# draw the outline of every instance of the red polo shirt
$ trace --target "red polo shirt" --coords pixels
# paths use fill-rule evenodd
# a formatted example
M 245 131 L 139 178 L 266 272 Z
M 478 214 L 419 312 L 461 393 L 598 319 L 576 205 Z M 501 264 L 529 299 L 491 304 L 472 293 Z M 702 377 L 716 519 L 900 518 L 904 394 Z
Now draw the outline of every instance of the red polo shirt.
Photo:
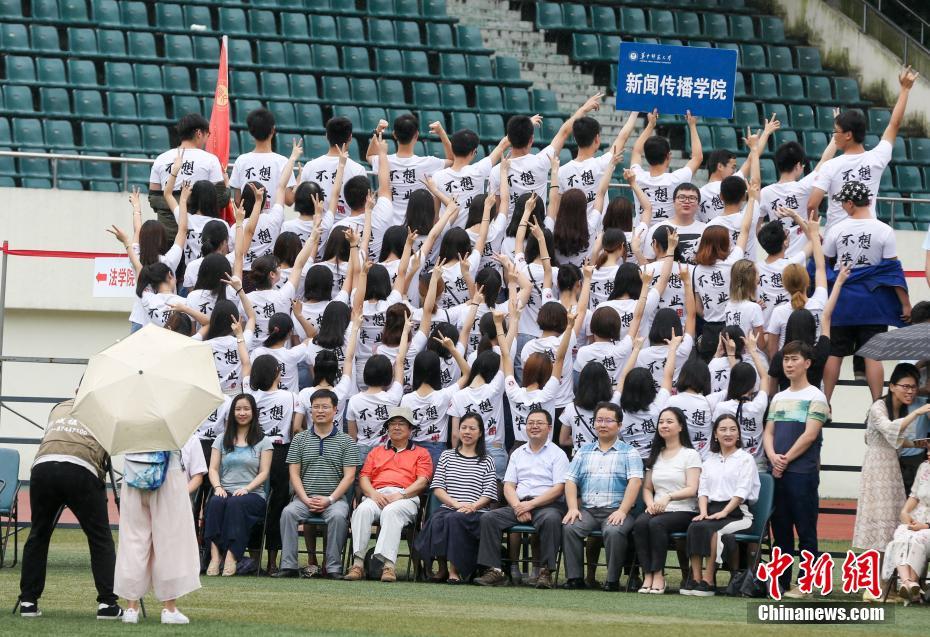
M 406 448 L 396 451 L 389 440 L 386 445 L 380 445 L 372 449 L 368 454 L 360 475 L 368 477 L 375 489 L 390 487 L 409 488 L 419 476 L 429 480 L 433 471 L 431 457 L 426 449 L 409 441 Z

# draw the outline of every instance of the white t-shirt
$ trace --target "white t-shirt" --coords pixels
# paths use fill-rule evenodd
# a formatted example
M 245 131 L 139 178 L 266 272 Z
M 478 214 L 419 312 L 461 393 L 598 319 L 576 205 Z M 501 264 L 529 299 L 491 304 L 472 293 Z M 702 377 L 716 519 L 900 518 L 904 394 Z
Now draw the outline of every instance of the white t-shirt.
M 172 273 L 176 272 L 183 254 L 181 247 L 176 244 L 172 244 L 168 251 L 164 254 L 158 257 L 159 262 L 165 264 L 171 269 Z M 131 322 L 143 325 L 148 322 L 144 308 L 140 297 L 134 297 L 133 307 L 129 319 Z M 138 257 L 139 254 L 139 248 L 138 244 L 133 244 L 132 247 Z M 151 291 L 151 286 L 147 289 Z M 189 300 L 188 304 L 191 304 Z
M 659 388 L 662 382 L 668 353 L 668 345 L 652 345 L 641 350 L 637 358 L 636 366 L 647 368 L 653 376 L 655 386 Z M 695 341 L 690 334 L 685 334 L 676 352 L 675 371 L 673 377 L 673 382 L 677 380 L 678 374 L 683 364 L 689 357 Z
M 787 323 L 793 311 L 791 303 L 785 303 L 774 308 L 766 328 L 766 332 L 778 335 L 778 350 L 784 346 Z M 817 327 L 815 341 L 820 337 L 821 318 L 828 298 L 827 288 L 818 287 L 805 304 L 805 308 L 813 314 Z
M 307 349 L 307 362 L 312 370 L 317 356 L 321 351 L 328 350 L 333 352 L 336 356 L 339 367 L 337 378 L 341 378 L 345 360 L 345 354 L 348 344 L 348 340 L 350 336 L 352 327 L 350 325 L 346 330 L 343 337 L 343 343 L 336 347 L 326 348 L 319 345 L 313 340 L 306 343 Z
M 681 392 L 671 397 L 668 405 L 682 410 L 686 416 L 689 435 L 694 449 L 698 451 L 702 459 L 707 457 L 709 453 L 709 445 L 712 435 L 714 412 L 717 405 L 725 396 L 723 392 L 712 393 L 707 396 L 689 392 Z
M 467 303 L 470 299 L 467 281 L 462 275 L 461 262 L 455 262 L 442 271 L 443 290 L 437 299 L 437 308 L 447 309 Z M 472 249 L 467 258 L 467 267 L 472 280 L 477 273 L 482 255 Z
M 208 290 L 202 289 L 194 289 L 188 293 L 186 298 L 188 306 L 201 312 L 209 316 L 213 313 L 215 306 L 218 301 L 218 297 Z M 237 295 L 227 286 L 225 289 L 225 300 L 228 300 L 235 304 L 241 317 L 244 313 L 241 303 Z
M 492 267 L 500 273 L 501 269 L 500 264 L 494 260 L 493 255 L 501 253 L 501 244 L 505 235 L 506 229 L 508 224 L 508 220 L 504 214 L 498 214 L 489 224 L 485 244 L 480 256 L 480 261 L 477 270 L 481 270 L 485 267 Z M 469 229 L 465 229 L 473 246 L 476 244 L 479 237 L 479 233 Z
M 180 450 L 181 459 L 185 470 L 186 476 L 188 481 L 198 475 L 204 475 L 208 473 L 208 466 L 201 447 L 200 440 L 196 435 L 192 435 Z
M 660 297 L 658 308 L 669 308 L 676 311 L 683 326 L 687 318 L 684 287 L 680 274 L 682 265 L 677 261 L 673 263 L 667 286 Z M 653 275 L 652 284 L 653 288 L 659 279 L 664 262 L 660 260 L 644 265 L 642 269 Z
M 237 337 L 232 334 L 225 336 L 220 336 L 204 341 L 211 347 L 221 389 L 226 394 L 234 394 L 239 392 L 241 387 L 241 363 L 238 352 Z M 244 330 L 243 336 L 247 350 L 252 350 L 257 344 L 254 334 L 251 330 Z M 194 335 L 194 339 L 199 341 L 199 335 Z
M 666 459 L 663 452 L 658 455 L 654 464 L 650 469 L 654 495 L 656 497 L 667 495 L 683 489 L 687 486 L 687 470 L 702 467 L 702 458 L 699 452 L 693 448 L 682 447 L 670 458 Z M 685 499 L 668 501 L 665 512 L 680 511 L 697 511 L 697 496 Z
M 728 257 L 710 266 L 699 265 L 694 267 L 692 273 L 694 291 L 702 301 L 704 319 L 708 322 L 721 322 L 725 320 L 724 309 L 729 300 L 730 274 L 732 266 L 735 262 L 743 258 L 744 252 L 738 246 L 734 246 Z
M 305 244 L 312 232 L 313 228 L 313 219 L 306 220 L 299 218 L 285 220 L 281 227 L 281 233 L 286 232 L 290 232 L 296 234 L 300 240 L 301 245 Z M 324 241 L 321 245 L 325 245 Z
M 243 258 L 243 270 L 250 271 L 253 263 L 258 258 L 272 253 L 276 241 L 284 221 L 284 207 L 280 204 L 275 204 L 270 209 L 266 209 L 261 212 L 250 245 Z
M 651 404 L 645 410 L 634 412 L 623 411 L 620 435 L 621 439 L 635 448 L 643 459 L 648 458 L 657 428 L 659 413 L 669 404 L 670 394 L 665 388 L 660 388 Z
M 743 216 L 746 212 L 745 209 L 739 213 L 727 214 L 721 214 L 708 223 L 707 227 L 718 225 L 725 227 L 730 231 L 730 237 L 731 245 L 735 246 L 740 234 L 740 230 L 743 220 Z M 747 258 L 755 261 L 757 253 L 757 241 L 756 237 L 760 214 L 759 206 L 753 205 L 753 216 L 750 224 L 748 237 L 744 252 Z
M 533 336 L 539 336 L 541 331 L 537 323 L 538 314 L 541 307 L 547 300 L 548 289 L 544 288 L 544 267 L 540 264 L 535 263 L 527 264 L 522 253 L 516 257 L 516 270 L 530 279 L 531 291 L 526 305 L 520 313 L 518 330 L 520 334 L 527 334 Z M 552 279 L 554 288 L 558 275 L 558 267 L 552 267 Z M 551 290 L 553 297 L 556 291 Z
M 229 181 L 230 186 L 241 191 L 247 187 L 247 182 L 259 182 L 265 187 L 265 201 L 263 207 L 268 209 L 276 192 L 280 178 L 290 158 L 274 152 L 261 153 L 252 151 L 237 156 Z M 296 179 L 292 173 L 289 177 L 287 186 L 292 187 L 296 185 Z
M 277 313 L 291 314 L 291 304 L 296 295 L 293 285 L 289 281 L 278 289 L 254 290 L 246 294 L 253 306 L 256 317 L 255 336 L 257 340 L 264 340 L 268 333 L 268 324 L 272 316 Z
M 448 436 L 448 412 L 454 395 L 459 389 L 457 384 L 443 389 L 434 391 L 424 396 L 415 391 L 404 395 L 400 403 L 402 407 L 407 407 L 412 411 L 415 428 L 410 437 L 416 442 L 432 442 L 445 443 Z
M 826 230 L 829 231 L 833 226 L 847 217 L 841 203 L 833 200 L 832 196 L 838 193 L 847 181 L 860 181 L 869 189 L 871 200 L 870 212 L 874 218 L 876 214 L 875 203 L 883 173 L 892 156 L 893 145 L 885 140 L 881 140 L 873 149 L 857 154 L 842 154 L 822 164 L 818 172 L 813 185 L 826 193 L 828 203 L 826 221 Z
M 674 228 L 678 234 L 679 242 L 679 248 L 683 262 L 693 265 L 700 238 L 707 224 L 700 221 L 695 221 L 687 225 L 680 225 L 673 218 L 660 224 L 656 224 L 651 226 L 642 241 L 643 256 L 649 259 L 655 259 L 656 255 L 652 245 L 654 233 L 662 225 Z
M 140 300 L 145 318 L 142 325 L 153 323 L 163 328 L 168 319 L 173 311 L 170 306 L 172 304 L 186 304 L 186 300 L 174 293 L 153 293 L 150 288 L 144 291 Z
M 304 415 L 308 427 L 311 426 L 311 397 L 318 389 L 329 389 L 335 393 L 338 401 L 336 414 L 334 420 L 340 427 L 345 415 L 349 396 L 357 391 L 352 375 L 342 375 L 334 387 L 322 387 L 318 385 L 302 389 L 298 395 L 297 402 L 296 411 Z
M 243 391 L 252 395 L 255 399 L 259 413 L 259 423 L 266 437 L 271 439 L 272 444 L 290 443 L 292 433 L 293 415 L 296 405 L 296 395 L 290 391 L 279 389 L 270 391 L 252 390 L 250 384 L 250 378 L 246 376 L 243 380 Z
M 218 158 L 213 154 L 198 148 L 186 148 L 183 152 L 183 161 L 174 186 L 179 190 L 184 181 L 194 183 L 201 180 L 206 180 L 216 184 L 224 181 L 222 169 Z M 178 149 L 169 149 L 157 157 L 154 161 L 150 174 L 149 183 L 159 183 L 163 189 L 167 182 L 170 172 L 178 153 Z
M 410 339 L 408 349 L 404 361 L 404 390 L 408 392 L 412 390 L 411 384 L 412 380 L 412 368 L 413 362 L 417 355 L 427 347 L 427 337 L 421 331 L 417 330 Z M 373 350 L 373 354 L 380 354 L 386 356 L 390 361 L 393 367 L 396 362 L 398 354 L 399 346 L 389 346 L 379 343 Z
M 368 260 L 377 261 L 380 255 L 382 240 L 385 233 L 389 227 L 400 224 L 394 223 L 394 209 L 390 199 L 379 196 L 372 210 L 371 229 L 371 235 L 368 248 Z M 351 228 L 355 230 L 361 239 L 364 230 L 365 218 L 364 214 L 346 216 L 334 223 L 332 231 L 336 232 L 341 227 Z
M 620 334 L 621 339 L 628 334 L 635 312 L 635 308 L 639 299 L 614 299 L 604 301 L 599 304 L 597 309 L 609 307 L 615 310 L 619 315 L 621 327 Z M 660 297 L 656 289 L 650 289 L 647 293 L 647 297 L 639 331 L 639 335 L 648 335 L 651 325 L 659 306 Z M 585 331 L 590 332 L 590 323 L 593 313 L 590 309 L 585 318 Z
M 403 396 L 403 386 L 395 381 L 388 389 L 374 393 L 361 392 L 354 395 L 349 399 L 346 415 L 347 420 L 356 422 L 358 435 L 357 444 L 361 447 L 373 447 L 384 441 L 384 424 L 388 417 L 389 406 L 398 406 Z
M 235 246 L 235 233 L 234 228 L 230 227 L 223 219 L 211 217 L 200 214 L 192 214 L 188 213 L 188 223 L 187 238 L 185 243 L 184 250 L 185 261 L 189 262 L 201 257 L 202 244 L 201 237 L 204 227 L 210 222 L 215 220 L 220 222 L 227 226 L 228 230 L 228 246 Z M 177 222 L 180 213 L 179 206 L 176 206 L 172 212 L 175 219 Z
M 753 399 L 743 402 L 740 418 L 740 427 L 743 449 L 758 461 L 765 458 L 765 453 L 762 438 L 765 423 L 764 418 L 768 403 L 768 395 L 763 391 L 759 391 Z M 715 419 L 724 414 L 736 415 L 739 404 L 738 400 L 724 400 L 717 405 L 714 415 Z
M 362 301 L 362 321 L 359 331 L 356 358 L 357 377 L 361 379 L 361 373 L 364 368 L 364 364 L 371 356 L 375 345 L 380 344 L 385 323 L 385 313 L 390 306 L 403 300 L 399 292 L 393 290 L 385 300 L 377 301 Z
M 199 439 L 212 440 L 224 434 L 232 401 L 231 396 L 223 395 L 223 401 L 198 427 L 194 435 Z
M 579 448 L 583 445 L 597 440 L 597 436 L 594 426 L 594 412 L 580 407 L 573 403 L 569 403 L 562 412 L 559 420 L 562 426 L 570 429 L 572 436 L 572 444 L 573 452 L 577 452 Z
M 324 200 L 324 206 L 328 207 L 329 201 L 339 162 L 338 156 L 332 155 L 324 155 L 316 158 L 304 165 L 301 174 L 301 182 L 310 181 L 317 183 L 321 188 Z M 346 162 L 343 175 L 343 186 L 351 179 L 357 176 L 366 176 L 366 169 L 359 163 L 349 158 Z M 336 218 L 340 219 L 350 212 L 340 192 Z
M 449 223 L 451 227 L 464 228 L 467 220 L 471 203 L 475 196 L 485 192 L 485 182 L 489 177 L 493 165 L 490 157 L 485 157 L 478 162 L 468 165 L 457 171 L 450 166 L 437 171 L 431 176 L 438 189 L 456 201 L 459 207 L 459 215 Z M 498 216 L 506 218 L 506 214 Z
M 597 341 L 579 348 L 574 362 L 573 370 L 580 373 L 589 362 L 597 362 L 602 364 L 610 376 L 612 383 L 616 383 L 623 368 L 632 351 L 633 342 L 628 334 L 618 341 Z
M 621 264 L 620 263 L 613 265 L 605 265 L 599 268 L 595 268 L 592 274 L 590 285 L 591 289 L 588 313 L 591 312 L 608 299 L 613 290 L 614 280 Z
M 771 184 L 761 189 L 759 206 L 761 214 L 767 215 L 769 221 L 780 220 L 788 236 L 789 245 L 786 251 L 786 257 L 791 257 L 802 252 L 808 241 L 807 237 L 802 228 L 790 217 L 779 218 L 776 213 L 779 207 L 797 210 L 802 218 L 806 217 L 808 201 L 818 173 L 811 173 L 799 180 Z
M 316 302 L 302 301 L 301 314 L 305 319 L 319 330 L 322 324 L 322 315 L 328 305 L 334 301 L 338 301 L 347 304 L 349 303 L 349 296 L 345 291 L 341 291 L 329 301 L 320 301 Z M 295 318 L 294 321 L 294 332 L 302 342 L 308 337 L 302 326 Z
M 738 325 L 746 335 L 755 330 L 755 328 L 764 326 L 764 320 L 761 308 L 757 302 L 743 300 L 745 301 L 728 301 L 724 308 L 724 321 L 725 325 Z
M 572 353 L 575 346 L 575 334 L 571 333 L 570 342 L 563 364 L 559 390 L 555 397 L 555 407 L 563 407 L 572 402 L 574 397 L 573 386 L 573 357 Z M 528 357 L 535 353 L 543 353 L 554 364 L 556 356 L 562 337 L 558 336 L 538 337 L 526 343 L 520 354 L 520 359 L 525 364 Z
M 541 201 L 546 202 L 547 198 L 552 156 L 555 152 L 550 144 L 537 153 L 510 159 L 508 178 L 510 201 L 507 213 L 508 219 L 513 213 L 514 203 L 523 193 L 534 192 Z M 488 192 L 497 193 L 500 189 L 500 170 L 490 173 Z
M 252 360 L 262 355 L 271 355 L 278 361 L 281 374 L 279 385 L 280 389 L 290 391 L 296 394 L 299 390 L 298 385 L 298 364 L 307 360 L 307 346 L 303 343 L 292 347 L 270 348 L 263 346 L 256 347 L 250 354 Z
M 711 392 L 724 392 L 728 389 L 731 367 L 728 356 L 722 356 L 713 358 L 708 364 L 711 378 Z M 749 354 L 744 353 L 739 362 L 745 362 L 749 364 L 754 365 L 752 358 Z M 757 389 L 759 385 L 758 376 L 755 386 Z
M 505 388 L 509 401 L 513 423 L 513 433 L 515 442 L 527 442 L 525 427 L 528 415 L 531 410 L 541 408 L 548 412 L 553 423 L 555 419 L 556 399 L 559 389 L 559 381 L 552 376 L 541 389 L 529 390 L 521 386 L 513 376 L 506 376 Z M 550 429 L 550 440 L 553 431 L 554 427 Z
M 183 281 L 183 287 L 188 290 L 193 289 L 196 284 L 197 278 L 199 274 L 199 270 L 204 257 L 202 256 L 193 260 L 187 261 Z M 234 262 L 234 252 L 230 252 L 225 255 L 231 267 Z
M 609 167 L 612 155 L 608 152 L 598 156 L 594 156 L 582 161 L 575 159 L 561 165 L 558 172 L 559 192 L 563 193 L 572 188 L 578 188 L 584 192 L 588 203 L 589 214 L 593 209 L 597 189 L 605 171 Z
M 722 184 L 722 180 L 708 181 L 705 185 L 700 188 L 700 207 L 696 218 L 703 223 L 707 223 L 721 214 L 724 208 L 724 204 L 720 196 L 720 189 Z M 742 176 L 742 173 L 736 171 L 735 175 Z
M 321 265 L 328 268 L 333 274 L 333 282 L 332 295 L 334 300 L 342 290 L 349 271 L 350 263 L 346 261 L 341 261 L 337 263 L 328 261 L 321 261 L 317 263 L 307 263 L 302 273 L 302 279 L 305 279 L 310 268 L 314 265 Z
M 484 423 L 486 444 L 501 447 L 504 442 L 504 411 L 503 406 L 504 384 L 505 378 L 503 372 L 499 371 L 491 381 L 479 387 L 468 386 L 453 395 L 452 404 L 449 409 L 449 415 L 460 418 L 470 411 L 478 413 L 482 416 Z
M 446 160 L 431 156 L 423 156 L 413 155 L 409 157 L 400 157 L 395 154 L 389 154 L 387 158 L 389 170 L 389 178 L 392 189 L 393 211 L 393 225 L 401 225 L 405 219 L 408 201 L 412 192 L 424 188 L 423 179 L 444 168 Z M 380 157 L 376 155 L 371 157 L 369 161 L 375 174 L 379 172 Z
M 802 251 L 796 253 L 789 257 L 780 258 L 770 263 L 760 260 L 755 263 L 758 275 L 757 293 L 759 301 L 762 306 L 763 318 L 767 325 L 774 308 L 791 300 L 784 289 L 782 278 L 784 269 L 791 264 L 805 265 L 806 257 Z
M 630 168 L 635 172 L 636 181 L 652 205 L 652 216 L 651 225 L 670 219 L 674 214 L 673 194 L 676 187 L 682 183 L 691 182 L 693 175 L 692 170 L 686 166 L 671 172 L 667 172 L 653 177 L 648 169 L 644 169 L 641 164 L 633 164 Z M 637 214 L 642 217 L 642 208 L 637 201 Z
M 824 236 L 823 247 L 824 256 L 836 258 L 834 269 L 838 270 L 845 264 L 854 269 L 878 264 L 884 259 L 892 258 L 898 256 L 893 228 L 875 218 L 865 219 L 846 218 L 828 228 Z

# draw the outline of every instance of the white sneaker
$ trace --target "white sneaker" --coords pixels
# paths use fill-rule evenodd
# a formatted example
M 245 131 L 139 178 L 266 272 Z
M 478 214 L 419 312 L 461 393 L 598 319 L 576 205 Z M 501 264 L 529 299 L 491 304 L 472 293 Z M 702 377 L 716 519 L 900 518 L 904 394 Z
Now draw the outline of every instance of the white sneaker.
M 137 624 L 139 620 L 139 610 L 131 608 L 126 608 L 123 613 L 122 620 L 123 623 L 132 624 Z
M 162 609 L 161 616 L 161 624 L 189 624 L 189 619 L 177 609 L 173 612 L 166 609 Z

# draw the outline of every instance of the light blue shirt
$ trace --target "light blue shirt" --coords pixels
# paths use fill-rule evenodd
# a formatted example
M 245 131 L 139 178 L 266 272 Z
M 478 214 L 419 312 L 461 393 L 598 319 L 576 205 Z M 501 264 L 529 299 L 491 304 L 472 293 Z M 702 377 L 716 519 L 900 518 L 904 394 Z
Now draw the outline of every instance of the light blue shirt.
M 579 489 L 581 506 L 585 508 L 618 508 L 624 497 L 629 480 L 633 478 L 643 479 L 643 463 L 638 451 L 634 447 L 619 439 L 606 451 L 601 450 L 597 441 L 583 445 L 572 460 L 566 479 L 576 484 Z
M 930 419 L 925 415 L 921 415 L 913 425 L 906 428 L 902 436 L 909 440 L 930 437 Z M 903 447 L 898 450 L 899 457 L 914 456 L 922 456 L 926 454 L 926 449 L 922 448 L 908 447 Z M 918 396 L 909 408 L 910 412 L 926 404 L 928 400 L 927 398 Z

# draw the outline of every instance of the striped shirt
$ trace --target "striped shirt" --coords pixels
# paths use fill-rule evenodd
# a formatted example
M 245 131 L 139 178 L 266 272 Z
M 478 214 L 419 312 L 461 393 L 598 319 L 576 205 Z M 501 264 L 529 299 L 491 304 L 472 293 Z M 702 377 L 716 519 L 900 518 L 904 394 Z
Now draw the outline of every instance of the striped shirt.
M 581 506 L 585 508 L 618 508 L 624 497 L 629 479 L 636 478 L 642 479 L 644 474 L 642 459 L 636 449 L 619 439 L 605 452 L 600 449 L 597 441 L 583 445 L 572 460 L 566 479 L 575 483 L 579 490 Z
M 442 488 L 454 499 L 461 503 L 473 503 L 486 496 L 492 501 L 496 501 L 498 497 L 497 483 L 494 462 L 490 456 L 478 457 L 465 457 L 456 450 L 451 449 L 443 452 L 440 457 L 432 480 L 431 489 Z M 487 505 L 480 510 L 487 510 Z M 452 508 L 442 504 L 446 508 Z
M 346 434 L 334 427 L 328 436 L 321 438 L 312 425 L 308 430 L 298 433 L 293 439 L 286 458 L 287 464 L 299 464 L 301 479 L 305 491 L 308 496 L 329 496 L 337 487 L 344 476 L 344 467 L 360 465 L 360 457 L 356 443 Z

